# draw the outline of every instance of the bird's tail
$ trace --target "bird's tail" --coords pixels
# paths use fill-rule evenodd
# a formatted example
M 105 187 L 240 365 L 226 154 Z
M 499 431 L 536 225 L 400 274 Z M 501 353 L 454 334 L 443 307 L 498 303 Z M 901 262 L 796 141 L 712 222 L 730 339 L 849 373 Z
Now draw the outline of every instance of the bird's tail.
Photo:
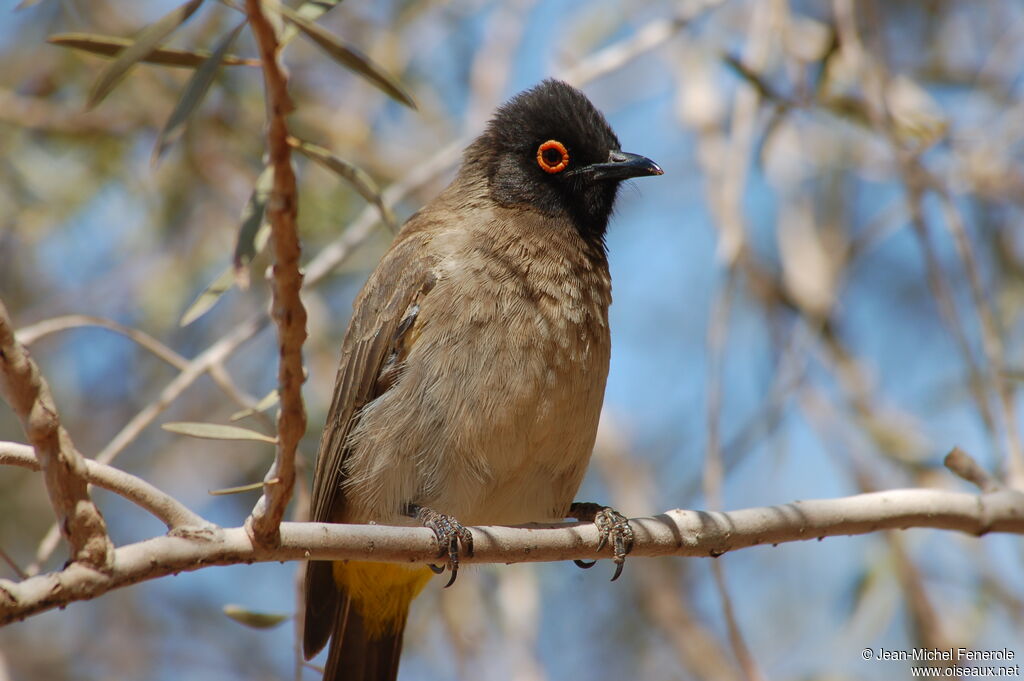
M 405 615 L 397 625 L 397 631 L 390 631 L 378 637 L 372 637 L 368 634 L 363 616 L 351 607 L 339 608 L 335 632 L 331 642 L 324 674 L 323 681 L 393 681 L 397 678 L 405 621 Z
M 341 601 L 335 612 L 333 633 L 324 674 L 324 681 L 394 681 L 397 675 L 404 631 L 410 604 L 431 577 L 431 572 L 425 567 L 411 568 L 397 564 L 354 562 L 334 562 L 333 567 L 334 582 L 341 593 Z

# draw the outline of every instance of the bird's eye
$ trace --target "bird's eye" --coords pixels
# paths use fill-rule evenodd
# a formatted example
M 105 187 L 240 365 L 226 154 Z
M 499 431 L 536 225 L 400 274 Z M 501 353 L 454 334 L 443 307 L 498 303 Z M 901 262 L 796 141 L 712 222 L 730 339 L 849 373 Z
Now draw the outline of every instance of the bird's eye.
M 560 142 L 556 140 L 548 140 L 538 147 L 536 159 L 541 169 L 550 174 L 554 174 L 560 172 L 566 168 L 569 162 L 569 153 L 565 146 Z

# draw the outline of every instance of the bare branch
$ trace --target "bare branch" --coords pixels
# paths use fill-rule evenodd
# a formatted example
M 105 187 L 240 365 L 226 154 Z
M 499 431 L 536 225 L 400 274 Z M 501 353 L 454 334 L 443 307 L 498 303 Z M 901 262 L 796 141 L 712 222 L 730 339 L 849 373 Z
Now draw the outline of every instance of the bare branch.
M 200 527 L 210 525 L 207 521 L 194 513 L 174 498 L 142 479 L 118 469 L 86 459 L 85 464 L 87 482 L 118 494 L 146 510 L 166 524 L 169 530 L 184 527 Z M 42 468 L 32 448 L 26 445 L 0 441 L 0 465 L 15 465 L 37 471 Z
M 20 579 L 25 579 L 30 576 L 25 572 L 9 554 L 0 547 L 0 557 L 12 570 Z
M 255 539 L 262 544 L 276 544 L 278 528 L 292 494 L 295 478 L 295 456 L 298 444 L 305 432 L 306 418 L 301 392 L 304 375 L 302 360 L 302 347 L 306 338 L 306 312 L 300 297 L 303 276 L 300 270 L 301 249 L 297 227 L 297 191 L 285 118 L 294 108 L 287 91 L 287 75 L 280 61 L 280 46 L 273 26 L 265 15 L 260 0 L 247 0 L 246 8 L 250 24 L 260 52 L 265 84 L 268 124 L 267 137 L 269 164 L 274 170 L 274 185 L 266 210 L 271 227 L 271 240 L 275 260 L 272 270 L 272 316 L 278 328 L 280 361 L 278 377 L 280 402 L 277 425 L 278 437 L 275 460 L 265 478 L 264 493 L 254 508 L 249 521 Z
M 716 589 L 720 597 L 723 614 L 726 624 L 730 645 L 746 681 L 765 681 L 765 677 L 758 665 L 747 643 L 734 608 L 733 600 L 728 589 L 724 572 L 723 562 L 716 561 L 712 562 L 712 572 Z
M 50 318 L 20 329 L 16 333 L 16 338 L 26 346 L 30 346 L 45 336 L 65 330 L 86 327 L 97 327 L 107 329 L 126 337 L 180 371 L 187 371 L 190 367 L 190 361 L 151 335 L 138 329 L 126 326 L 110 319 L 87 314 L 72 314 Z M 208 366 L 209 375 L 221 388 L 226 395 L 244 408 L 252 408 L 256 402 L 255 398 L 241 390 L 219 362 Z
M 81 112 L 62 105 L 56 105 L 50 98 L 27 96 L 3 87 L 0 91 L 0 122 L 26 130 L 37 130 L 53 133 L 88 136 L 120 136 L 143 125 L 152 125 L 149 112 L 144 110 L 104 111 Z
M 709 361 L 706 422 L 708 430 L 703 475 L 703 486 L 707 503 L 720 508 L 724 466 L 721 442 L 721 422 L 724 397 L 724 354 L 730 327 L 733 297 L 736 290 L 738 266 L 747 249 L 739 200 L 748 174 L 750 151 L 754 143 L 754 127 L 760 102 L 759 92 L 747 90 L 736 97 L 732 134 L 729 143 L 730 151 L 723 165 L 727 168 L 721 190 L 717 224 L 720 237 L 719 245 L 726 264 L 724 275 L 725 281 L 718 284 L 712 304 L 706 340 Z M 728 589 L 722 563 L 715 562 L 712 571 L 732 652 L 745 681 L 763 681 L 763 676 L 747 644 Z M 750 17 L 749 26 L 748 56 L 759 69 L 770 56 L 772 25 L 777 22 L 777 6 L 764 3 L 757 7 Z
M 685 7 L 672 18 L 654 20 L 644 25 L 628 38 L 610 45 L 580 61 L 572 68 L 565 71 L 561 77 L 568 82 L 577 85 L 590 81 L 618 69 L 638 56 L 663 44 L 699 15 L 722 4 L 721 0 L 699 0 L 694 2 L 683 3 Z
M 975 459 L 958 447 L 954 447 L 947 455 L 943 462 L 946 468 L 965 480 L 975 485 L 983 492 L 995 491 L 1001 487 L 1000 483 L 981 467 Z
M 900 148 L 896 140 L 892 140 L 893 150 L 897 157 L 903 181 L 907 191 L 907 201 L 911 224 L 925 263 L 927 283 L 938 305 L 941 317 L 962 355 L 969 374 L 969 386 L 988 432 L 996 433 L 996 418 L 984 389 L 984 375 L 977 361 L 954 298 L 952 288 L 941 265 L 923 208 L 925 189 L 921 168 L 916 158 Z
M 725 512 L 672 510 L 654 517 L 630 519 L 636 537 L 632 557 L 678 556 L 705 557 L 754 546 L 915 527 L 954 530 L 979 536 L 991 532 L 1024 534 L 1024 492 L 1006 489 L 980 495 L 923 489 L 907 489 L 863 494 L 839 499 L 800 501 L 782 505 Z M 19 583 L 0 579 L 0 625 L 75 601 L 93 598 L 115 588 L 176 573 L 216 565 L 293 560 L 333 560 L 356 559 L 402 563 L 429 563 L 437 560 L 437 546 L 433 533 L 427 528 L 285 522 L 280 525 L 280 542 L 277 546 L 256 545 L 244 527 L 228 529 L 205 528 L 147 540 L 118 548 L 111 570 L 102 573 L 76 562 L 62 571 L 34 577 Z M 519 527 L 474 527 L 474 555 L 462 557 L 465 563 L 508 563 L 607 558 L 596 550 L 599 535 L 593 523 Z
M 161 392 L 157 398 L 134 416 L 95 458 L 98 463 L 108 464 L 122 451 L 175 400 L 202 375 L 219 364 L 264 327 L 268 320 L 263 315 L 252 318 L 238 325 L 228 334 L 213 344 L 190 362 L 188 368 L 173 379 Z M 25 570 L 30 574 L 36 574 L 55 549 L 59 538 L 58 526 L 54 524 L 38 547 L 35 562 Z
M 685 578 L 691 565 L 681 561 L 653 561 L 642 569 L 630 572 L 638 588 L 635 603 L 663 634 L 673 650 L 680 666 L 700 681 L 739 681 L 743 678 L 724 645 L 720 643 L 713 627 L 703 617 L 697 616 L 690 592 L 690 580 Z M 612 496 L 612 505 L 619 509 L 642 509 L 645 513 L 656 496 L 656 486 L 649 468 L 642 462 L 628 455 L 626 444 L 613 419 L 602 415 L 594 456 L 602 478 Z
M 84 459 L 74 446 L 69 435 L 60 423 L 55 404 L 46 381 L 24 347 L 15 338 L 13 326 L 4 305 L 0 301 L 0 393 L 13 409 L 34 449 L 44 475 L 47 491 L 62 533 L 70 542 L 72 560 L 81 562 L 93 569 L 107 569 L 113 557 L 113 548 L 102 516 L 89 497 Z
M 987 430 L 994 438 L 1002 430 L 1010 478 L 1016 483 L 1024 473 L 1024 457 L 1021 453 L 1020 435 L 1014 414 L 1013 394 L 1004 372 L 1003 342 L 999 336 L 995 318 L 985 298 L 973 250 L 959 215 L 945 188 L 932 177 L 921 158 L 922 150 L 916 150 L 900 137 L 897 124 L 884 94 L 890 82 L 890 75 L 883 61 L 870 58 L 859 37 L 854 3 L 849 0 L 835 0 L 835 11 L 841 46 L 851 60 L 865 65 L 864 82 L 871 125 L 888 143 L 901 181 L 906 191 L 905 200 L 909 218 L 924 261 L 926 282 L 937 304 L 940 316 L 962 356 L 968 372 L 968 386 Z M 981 325 L 982 352 L 987 366 L 983 372 L 976 357 L 965 325 L 957 307 L 953 287 L 942 267 L 925 214 L 924 199 L 928 189 L 938 194 L 959 254 L 967 273 L 972 297 Z M 993 409 L 986 387 L 999 402 L 999 412 Z
M 86 327 L 98 327 L 107 329 L 124 336 L 135 342 L 162 360 L 180 370 L 187 366 L 188 360 L 149 334 L 105 318 L 82 314 L 73 314 L 49 318 L 20 329 L 16 333 L 17 340 L 27 346 L 31 346 L 40 339 L 51 334 L 71 329 Z
M 949 231 L 953 234 L 959 255 L 969 281 L 971 295 L 980 324 L 983 352 L 989 365 L 987 375 L 1000 404 L 1008 465 L 1012 482 L 1024 485 L 1024 454 L 1017 420 L 1013 386 L 1006 374 L 1005 349 L 996 315 L 985 294 L 977 257 L 960 212 L 945 188 L 940 185 L 935 188 L 940 198 Z
M 948 633 L 948 626 L 940 615 L 926 586 L 926 579 L 918 565 L 914 562 L 902 536 L 892 534 L 887 537 L 896 575 L 899 580 L 910 619 L 912 634 L 923 647 L 935 649 L 949 648 L 952 641 Z M 951 666 L 951 661 L 939 661 L 942 666 Z
M 230 332 L 193 359 L 188 366 L 163 389 L 155 401 L 136 414 L 95 458 L 99 463 L 109 463 L 122 451 L 175 400 L 202 375 L 221 363 L 246 341 L 256 335 L 266 324 L 268 320 L 262 316 L 258 316 L 241 323 Z

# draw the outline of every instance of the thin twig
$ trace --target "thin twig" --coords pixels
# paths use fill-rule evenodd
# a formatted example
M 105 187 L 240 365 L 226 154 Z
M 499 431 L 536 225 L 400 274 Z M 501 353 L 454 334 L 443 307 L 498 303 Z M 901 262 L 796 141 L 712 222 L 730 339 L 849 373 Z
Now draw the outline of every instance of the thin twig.
M 175 368 L 182 370 L 187 366 L 188 360 L 152 336 L 140 330 L 129 327 L 108 319 L 96 316 L 83 314 L 70 314 L 46 319 L 17 330 L 16 334 L 17 340 L 27 346 L 31 346 L 43 337 L 59 332 L 84 327 L 98 327 L 113 331 L 128 338 Z
M 748 173 L 757 115 L 761 96 L 755 88 L 743 88 L 736 94 L 728 152 L 720 169 L 722 181 L 717 199 L 716 223 L 719 230 L 719 252 L 725 266 L 724 283 L 719 286 L 713 305 L 707 333 L 707 346 L 710 365 L 707 390 L 707 441 L 704 466 L 704 490 L 706 501 L 712 508 L 721 506 L 721 486 L 724 473 L 721 440 L 721 410 L 724 393 L 723 359 L 728 336 L 731 307 L 740 261 L 746 259 L 748 249 L 742 212 L 742 195 Z M 759 681 L 764 678 L 746 643 L 728 591 L 721 563 L 716 561 L 713 567 L 715 588 L 719 596 L 733 654 L 747 681 Z M 773 3 L 762 3 L 755 8 L 750 18 L 746 59 L 757 69 L 762 68 L 771 53 L 770 27 L 777 18 L 777 11 Z
M 974 396 L 977 407 L 989 433 L 996 433 L 996 419 L 984 390 L 984 376 L 978 365 L 948 282 L 941 266 L 923 211 L 924 187 L 918 162 L 906 152 L 897 147 L 893 149 L 899 160 L 903 180 L 907 193 L 907 200 L 911 223 L 925 262 L 927 283 L 939 307 L 940 315 L 958 348 L 968 369 L 969 387 Z M 894 146 L 899 144 L 893 140 Z
M 189 369 L 190 361 L 146 332 L 127 326 L 106 318 L 83 314 L 72 314 L 50 318 L 20 329 L 16 333 L 16 338 L 26 346 L 30 346 L 47 335 L 76 328 L 91 327 L 103 328 L 125 336 L 181 372 Z M 228 397 L 244 408 L 252 409 L 258 401 L 238 387 L 220 362 L 207 367 L 209 375 Z
M 949 639 L 945 634 L 941 621 L 937 616 L 922 575 L 906 549 L 904 537 L 890 533 L 885 538 L 896 566 L 896 573 L 899 577 L 910 620 L 919 644 L 923 647 L 938 649 L 948 647 Z M 841 464 L 849 469 L 857 488 L 866 494 L 878 494 L 875 479 L 876 468 L 865 461 L 863 456 L 859 456 L 859 450 L 853 445 L 848 456 L 842 457 Z M 826 411 L 826 406 L 834 397 L 817 387 L 809 386 L 805 398 L 811 405 L 804 411 L 809 415 L 828 416 L 838 424 L 839 419 Z M 829 436 L 820 425 L 815 425 L 823 437 Z M 842 440 L 841 436 L 828 438 L 834 440 Z
M 840 37 L 840 49 L 846 52 L 851 63 L 861 63 L 864 71 L 863 82 L 869 119 L 874 129 L 887 140 L 907 195 L 906 202 L 911 224 L 924 260 L 927 284 L 938 306 L 941 318 L 954 340 L 968 370 L 968 385 L 987 431 L 995 437 L 997 420 L 985 388 L 986 379 L 998 386 L 1006 386 L 1002 377 L 987 376 L 979 367 L 949 284 L 940 263 L 924 212 L 923 202 L 930 175 L 922 164 L 919 153 L 909 149 L 899 136 L 885 97 L 889 75 L 882 62 L 868 54 L 860 39 L 857 19 L 852 0 L 835 0 L 835 14 Z M 1022 463 L 1017 457 L 1011 456 L 1011 466 Z M 993 389 L 1001 397 L 1000 387 Z M 1014 444 L 1011 436 L 1008 444 Z
M 895 564 L 895 573 L 900 582 L 901 590 L 908 609 L 912 628 L 916 639 L 922 648 L 936 650 L 949 649 L 953 641 L 947 633 L 947 626 L 943 623 L 952 619 L 938 612 L 925 585 L 925 576 L 908 551 L 904 537 L 890 533 L 886 538 Z M 955 666 L 955 662 L 938 660 L 930 663 L 935 666 Z
M 706 419 L 707 436 L 703 474 L 703 487 L 706 505 L 718 509 L 721 505 L 721 486 L 724 473 L 721 439 L 721 410 L 723 399 L 723 364 L 724 350 L 728 335 L 728 330 L 737 271 L 734 266 L 729 266 L 723 276 L 725 280 L 718 285 L 711 308 L 706 341 L 708 364 Z
M 639 592 L 637 600 L 644 612 L 667 639 L 680 665 L 698 679 L 706 681 L 740 681 L 742 677 L 725 647 L 720 643 L 713 630 L 696 616 L 684 575 L 690 564 L 678 561 L 655 561 L 632 573 Z M 615 428 L 613 419 L 602 416 L 594 454 L 595 461 L 612 496 L 612 504 L 619 509 L 641 509 L 645 512 L 652 508 L 652 501 L 657 495 L 652 477 L 643 463 L 629 456 L 624 439 Z
M 100 463 L 110 463 L 161 413 L 189 387 L 199 378 L 213 367 L 220 364 L 245 342 L 257 334 L 269 321 L 265 316 L 259 315 L 249 319 L 233 328 L 230 332 L 198 355 L 189 363 L 188 367 L 172 380 L 160 393 L 156 399 L 133 417 L 95 458 Z
M 635 579 L 640 589 L 639 600 L 641 608 L 658 630 L 668 641 L 680 665 L 696 678 L 706 681 L 741 681 L 743 677 L 727 647 L 719 641 L 714 632 L 697 613 L 699 609 L 682 585 L 684 581 L 679 573 L 683 568 L 677 566 L 675 561 L 656 561 L 636 571 Z
M 3 87 L 0 91 L 0 122 L 24 130 L 37 130 L 44 133 L 66 135 L 80 135 L 93 140 L 100 136 L 120 137 L 143 126 L 150 126 L 157 123 L 145 108 L 129 108 L 119 111 L 107 110 L 82 112 L 66 105 L 57 104 L 52 98 L 27 96 Z
M 278 391 L 280 403 L 277 424 L 278 440 L 275 459 L 265 478 L 264 492 L 247 522 L 257 542 L 271 545 L 277 542 L 277 531 L 292 493 L 295 480 L 295 457 L 298 444 L 305 432 L 307 421 L 301 391 L 305 379 L 302 360 L 302 347 L 306 338 L 306 311 L 300 297 L 303 277 L 300 269 L 301 251 L 297 223 L 298 194 L 292 165 L 286 117 L 294 108 L 287 91 L 287 75 L 280 61 L 280 46 L 273 26 L 265 15 L 261 0 L 247 0 L 246 8 L 250 26 L 259 48 L 265 84 L 267 111 L 267 141 L 269 164 L 274 170 L 274 186 L 265 211 L 271 226 L 271 242 L 274 254 L 271 282 L 272 294 L 271 315 L 278 329 L 279 349 Z
M 15 573 L 20 579 L 25 579 L 30 576 L 21 568 L 7 552 L 0 548 L 0 557 Z
M 734 261 L 728 268 L 725 282 L 719 287 L 712 308 L 711 318 L 708 325 L 707 342 L 709 370 L 707 393 L 707 442 L 704 467 L 704 491 L 706 503 L 713 508 L 721 507 L 721 487 L 724 471 L 720 432 L 723 395 L 723 355 L 728 336 L 732 297 L 735 287 L 737 269 Z M 726 584 L 722 562 L 716 560 L 712 565 L 715 586 L 721 602 L 723 617 L 726 623 L 733 654 L 747 681 L 760 681 L 764 678 L 745 640 Z
M 256 335 L 269 321 L 265 315 L 258 315 L 238 325 L 227 335 L 221 338 L 190 362 L 188 368 L 180 373 L 161 391 L 157 398 L 134 416 L 95 458 L 98 463 L 109 464 L 191 385 L 212 367 L 222 362 L 246 341 Z M 58 526 L 53 524 L 37 549 L 35 562 L 25 569 L 30 574 L 38 574 L 57 546 L 60 536 Z
M 13 325 L 4 306 L 0 301 L 0 393 L 13 409 L 34 449 L 44 476 L 47 491 L 61 531 L 70 544 L 72 560 L 80 561 L 94 569 L 107 570 L 113 557 L 113 545 L 107 533 L 105 521 L 89 496 L 84 459 L 59 421 L 55 404 L 46 381 L 24 347 L 15 338 Z
M 571 68 L 564 71 L 562 78 L 569 82 L 577 85 L 591 81 L 603 75 L 620 68 L 640 54 L 645 53 L 663 44 L 698 16 L 722 4 L 724 0 L 701 0 L 684 3 L 684 8 L 671 18 L 654 20 L 637 29 L 630 37 L 611 45 L 580 60 Z
M 1005 350 L 999 324 L 984 291 L 976 255 L 961 214 L 946 189 L 940 185 L 935 187 L 945 214 L 948 229 L 953 235 L 958 252 L 968 278 L 972 298 L 981 329 L 982 348 L 988 365 L 987 375 L 1000 406 L 1006 451 L 1011 477 L 1016 483 L 1024 484 L 1024 459 L 1014 397 L 1014 388 L 1006 375 Z
M 730 645 L 739 665 L 748 681 L 763 681 L 765 678 L 747 644 L 734 609 L 733 602 L 725 581 L 723 562 L 719 560 L 714 560 L 711 566 L 716 589 L 721 599 L 724 618 L 727 626 Z
M 134 503 L 150 513 L 166 524 L 169 530 L 186 527 L 205 527 L 211 524 L 190 510 L 174 498 L 142 479 L 118 469 L 86 459 L 86 479 L 90 483 L 115 493 Z M 0 465 L 14 465 L 36 471 L 40 470 L 40 464 L 31 447 L 15 443 L 0 442 Z
M 973 457 L 958 447 L 954 447 L 947 455 L 943 462 L 946 468 L 963 479 L 975 485 L 983 492 L 990 492 L 1000 489 L 1000 483 L 983 469 Z

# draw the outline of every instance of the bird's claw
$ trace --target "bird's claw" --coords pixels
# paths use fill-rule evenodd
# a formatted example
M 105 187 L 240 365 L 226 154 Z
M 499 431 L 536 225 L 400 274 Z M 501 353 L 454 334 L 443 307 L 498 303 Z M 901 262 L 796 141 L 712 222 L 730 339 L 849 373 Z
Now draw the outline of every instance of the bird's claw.
M 633 549 L 634 534 L 627 518 L 613 509 L 605 507 L 596 514 L 594 522 L 598 529 L 599 535 L 598 551 L 602 550 L 607 543 L 611 542 L 613 554 L 613 561 L 616 567 L 611 581 L 616 581 L 621 575 L 624 565 L 626 555 Z
M 460 556 L 460 546 L 467 556 L 473 556 L 473 540 L 472 533 L 452 516 L 419 506 L 412 506 L 410 509 L 415 519 L 434 532 L 439 547 L 438 556 L 447 558 L 446 564 L 440 566 L 431 564 L 429 568 L 437 574 L 443 573 L 446 567 L 450 570 L 451 576 L 445 588 L 451 586 L 455 581 L 458 573 Z
M 593 522 L 597 528 L 599 535 L 597 550 L 601 551 L 610 542 L 616 567 L 611 581 L 615 581 L 622 575 L 626 555 L 633 549 L 634 533 L 625 516 L 611 508 L 592 503 L 578 502 L 571 505 L 570 516 L 580 520 Z M 595 563 L 576 560 L 574 564 L 586 570 Z

